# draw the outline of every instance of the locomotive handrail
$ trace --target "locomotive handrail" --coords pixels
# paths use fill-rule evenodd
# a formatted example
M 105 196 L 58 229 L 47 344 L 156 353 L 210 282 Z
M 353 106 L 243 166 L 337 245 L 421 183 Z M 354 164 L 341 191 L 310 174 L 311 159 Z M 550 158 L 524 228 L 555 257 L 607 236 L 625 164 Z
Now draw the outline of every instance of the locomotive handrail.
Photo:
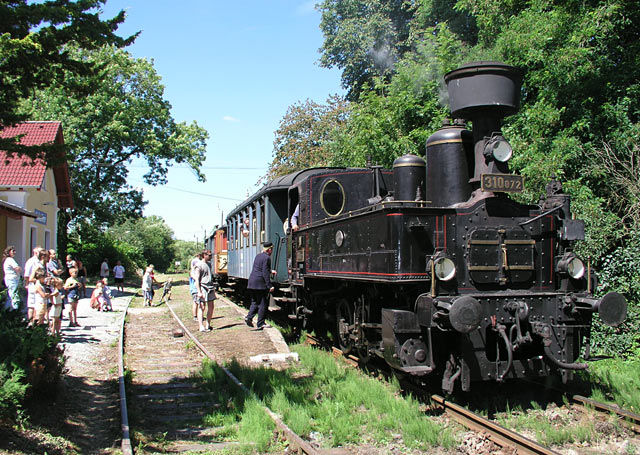
M 554 212 L 562 208 L 562 205 L 559 205 L 531 219 L 518 224 L 520 225 L 518 226 L 524 226 L 537 220 Z

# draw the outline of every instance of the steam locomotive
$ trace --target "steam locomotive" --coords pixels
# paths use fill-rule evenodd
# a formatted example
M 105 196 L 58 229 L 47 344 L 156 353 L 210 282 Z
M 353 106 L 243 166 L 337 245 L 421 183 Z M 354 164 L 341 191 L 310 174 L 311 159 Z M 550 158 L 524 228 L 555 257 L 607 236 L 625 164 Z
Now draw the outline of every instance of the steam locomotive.
M 595 273 L 572 250 L 576 242 L 584 239 L 584 222 L 572 218 L 569 197 L 555 178 L 547 185 L 545 198 L 537 205 L 523 205 L 508 196 L 523 189 L 523 177 L 510 173 L 508 163 L 513 150 L 501 132 L 502 119 L 518 110 L 522 76 L 518 69 L 499 62 L 473 62 L 445 74 L 452 117 L 472 122 L 472 132 L 460 120 L 445 124 L 426 141 L 426 158 L 408 154 L 396 159 L 391 170 L 372 165 L 362 168 L 316 168 L 303 170 L 275 179 L 233 210 L 226 219 L 226 226 L 215 234 L 226 239 L 225 264 L 230 285 L 245 286 L 255 256 L 265 241 L 273 242 L 272 265 L 277 288 L 270 300 L 306 328 L 333 339 L 345 353 L 356 351 L 363 360 L 377 355 L 401 375 L 414 376 L 420 381 L 436 380 L 447 393 L 458 387 L 468 392 L 473 382 L 559 375 L 565 383 L 575 371 L 588 367 L 577 359 L 589 357 L 588 343 L 593 313 L 597 312 L 604 323 L 615 327 L 626 318 L 627 305 L 623 296 L 612 291 L 600 299 L 593 296 Z M 288 222 L 298 208 L 300 224 L 293 230 Z

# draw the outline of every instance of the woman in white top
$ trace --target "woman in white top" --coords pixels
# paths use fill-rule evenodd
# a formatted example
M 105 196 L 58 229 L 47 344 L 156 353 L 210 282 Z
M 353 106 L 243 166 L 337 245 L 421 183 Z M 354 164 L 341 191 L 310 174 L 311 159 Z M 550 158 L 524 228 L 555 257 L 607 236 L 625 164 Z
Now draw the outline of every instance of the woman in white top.
M 21 269 L 14 257 L 16 253 L 14 246 L 7 246 L 3 253 L 3 260 L 4 282 L 8 289 L 7 298 L 5 302 L 5 309 L 12 309 L 14 310 L 19 308 L 21 301 L 19 293 L 21 273 Z

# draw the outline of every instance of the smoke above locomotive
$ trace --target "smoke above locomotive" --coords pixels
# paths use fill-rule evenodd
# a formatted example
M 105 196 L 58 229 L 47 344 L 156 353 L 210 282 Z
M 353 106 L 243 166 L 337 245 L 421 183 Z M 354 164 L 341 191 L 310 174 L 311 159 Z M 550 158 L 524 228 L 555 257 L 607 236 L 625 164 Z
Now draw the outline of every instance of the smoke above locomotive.
M 594 312 L 608 325 L 619 325 L 626 317 L 626 301 L 620 294 L 610 293 L 601 298 L 594 296 L 595 271 L 575 254 L 574 245 L 584 239 L 584 222 L 573 219 L 569 197 L 555 178 L 548 184 L 546 197 L 537 205 L 520 204 L 508 196 L 523 189 L 524 180 L 508 170 L 513 149 L 501 132 L 502 118 L 517 112 L 522 76 L 518 69 L 499 62 L 473 62 L 445 74 L 452 117 L 471 121 L 472 131 L 467 130 L 462 120 L 447 123 L 427 140 L 425 158 L 409 154 L 395 160 L 392 170 L 370 165 L 364 168 L 314 168 L 293 173 L 271 182 L 232 211 L 227 218 L 229 283 L 242 290 L 262 241 L 274 243 L 272 260 L 277 288 L 271 303 L 287 313 L 292 321 L 335 341 L 345 353 L 355 351 L 363 360 L 377 355 L 396 371 L 426 384 L 436 381 L 444 391 L 470 390 L 473 382 L 556 375 L 570 381 L 575 370 L 584 369 L 589 355 L 588 339 Z

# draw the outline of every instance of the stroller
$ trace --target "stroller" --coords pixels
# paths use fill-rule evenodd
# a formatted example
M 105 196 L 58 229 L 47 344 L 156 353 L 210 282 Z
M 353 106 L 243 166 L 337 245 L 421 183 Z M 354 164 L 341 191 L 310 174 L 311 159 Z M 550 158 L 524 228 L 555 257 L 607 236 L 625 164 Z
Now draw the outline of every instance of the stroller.
M 172 278 L 168 278 L 166 282 L 164 283 L 163 288 L 162 297 L 161 295 L 160 303 L 165 303 L 169 300 L 171 299 Z

